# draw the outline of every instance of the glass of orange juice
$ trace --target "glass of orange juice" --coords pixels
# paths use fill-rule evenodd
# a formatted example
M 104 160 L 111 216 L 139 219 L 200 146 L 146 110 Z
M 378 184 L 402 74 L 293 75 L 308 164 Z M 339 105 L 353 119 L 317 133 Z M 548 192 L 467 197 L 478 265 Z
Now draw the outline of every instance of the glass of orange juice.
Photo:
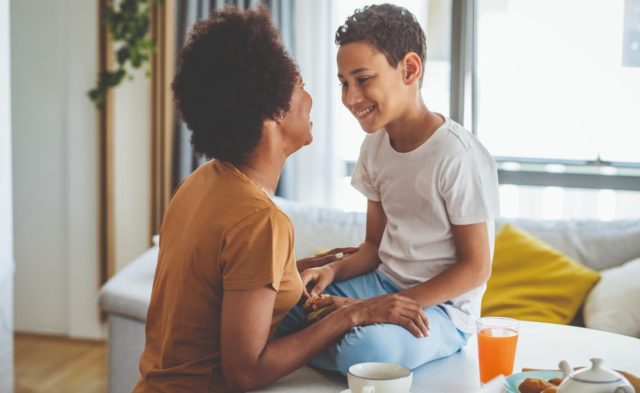
M 480 379 L 482 383 L 486 383 L 497 376 L 502 375 L 508 376 L 513 372 L 513 368 L 519 329 L 519 322 L 514 319 L 502 317 L 484 317 L 477 320 L 478 344 L 479 367 L 480 371 Z

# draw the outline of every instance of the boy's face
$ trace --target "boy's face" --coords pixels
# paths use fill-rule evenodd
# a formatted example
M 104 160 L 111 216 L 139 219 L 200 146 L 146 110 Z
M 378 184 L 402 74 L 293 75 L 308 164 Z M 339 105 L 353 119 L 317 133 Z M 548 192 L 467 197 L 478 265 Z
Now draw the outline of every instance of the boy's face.
M 359 41 L 346 44 L 340 47 L 337 54 L 338 76 L 342 86 L 342 101 L 345 106 L 356 118 L 365 132 L 372 133 L 392 122 L 401 114 L 407 92 L 407 86 L 404 81 L 402 67 L 392 67 L 388 62 L 385 56 L 366 42 Z

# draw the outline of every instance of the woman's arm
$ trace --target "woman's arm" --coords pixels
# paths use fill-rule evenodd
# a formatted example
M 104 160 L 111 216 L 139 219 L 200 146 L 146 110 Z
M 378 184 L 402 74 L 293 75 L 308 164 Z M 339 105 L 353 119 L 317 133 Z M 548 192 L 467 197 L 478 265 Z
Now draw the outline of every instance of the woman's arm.
M 327 323 L 312 325 L 314 339 L 305 341 L 301 335 L 293 335 L 269 343 L 269 336 L 276 293 L 270 286 L 254 290 L 224 291 L 221 318 L 221 346 L 222 368 L 226 383 L 231 387 L 244 391 L 265 385 L 292 371 L 306 362 L 319 350 L 335 341 L 357 322 L 350 320 L 342 312 L 342 318 L 335 318 L 331 326 Z
M 426 318 L 421 308 L 414 300 L 398 295 L 390 295 L 380 298 L 375 301 L 367 300 L 340 308 L 322 320 L 299 332 L 282 338 L 270 340 L 269 334 L 276 292 L 269 286 L 253 290 L 233 291 L 224 291 L 221 318 L 221 348 L 222 370 L 227 386 L 240 391 L 252 390 L 270 383 L 302 366 L 324 348 L 335 342 L 354 326 L 378 323 L 393 323 L 404 327 L 417 337 L 426 335 Z
M 491 264 L 487 226 L 485 222 L 467 225 L 453 225 L 452 229 L 456 248 L 456 262 L 443 272 L 426 282 L 415 286 L 399 293 L 415 300 L 423 307 L 439 304 L 444 302 L 480 286 L 489 279 L 491 272 Z

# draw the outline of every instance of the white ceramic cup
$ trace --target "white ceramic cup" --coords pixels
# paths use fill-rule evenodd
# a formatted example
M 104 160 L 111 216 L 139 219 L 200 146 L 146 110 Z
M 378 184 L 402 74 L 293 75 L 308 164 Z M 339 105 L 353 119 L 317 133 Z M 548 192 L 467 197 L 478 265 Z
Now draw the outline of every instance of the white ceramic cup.
M 361 363 L 351 366 L 348 371 L 348 385 L 351 393 L 410 393 L 412 378 L 412 374 L 411 370 L 399 364 L 372 362 L 370 363 Z

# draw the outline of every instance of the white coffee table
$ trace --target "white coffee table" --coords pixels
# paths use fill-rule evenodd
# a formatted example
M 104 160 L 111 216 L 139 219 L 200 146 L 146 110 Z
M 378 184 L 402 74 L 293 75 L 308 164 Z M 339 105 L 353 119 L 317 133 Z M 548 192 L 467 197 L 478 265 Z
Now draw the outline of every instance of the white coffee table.
M 604 359 L 606 367 L 623 370 L 640 376 L 640 339 L 591 329 L 562 325 L 521 321 L 520 332 L 517 348 L 514 372 L 519 372 L 524 368 L 557 369 L 560 360 L 566 360 L 573 366 L 590 366 L 589 359 L 596 357 Z M 431 392 L 475 392 L 480 389 L 477 353 L 477 336 L 473 336 L 463 351 L 446 359 L 430 363 L 415 370 L 412 393 Z
M 561 325 L 521 321 L 520 334 L 517 349 L 514 372 L 519 372 L 523 368 L 557 369 L 560 360 L 566 360 L 573 366 L 588 366 L 590 358 L 598 357 L 604 359 L 606 367 L 627 371 L 640 376 L 640 339 L 590 329 Z M 462 351 L 450 357 L 424 365 L 414 371 L 414 380 L 412 386 L 412 393 L 472 393 L 480 390 L 477 351 L 477 337 L 473 336 Z M 347 388 L 346 379 L 340 375 L 320 373 L 315 370 L 305 367 L 258 392 L 285 392 L 336 393 Z

